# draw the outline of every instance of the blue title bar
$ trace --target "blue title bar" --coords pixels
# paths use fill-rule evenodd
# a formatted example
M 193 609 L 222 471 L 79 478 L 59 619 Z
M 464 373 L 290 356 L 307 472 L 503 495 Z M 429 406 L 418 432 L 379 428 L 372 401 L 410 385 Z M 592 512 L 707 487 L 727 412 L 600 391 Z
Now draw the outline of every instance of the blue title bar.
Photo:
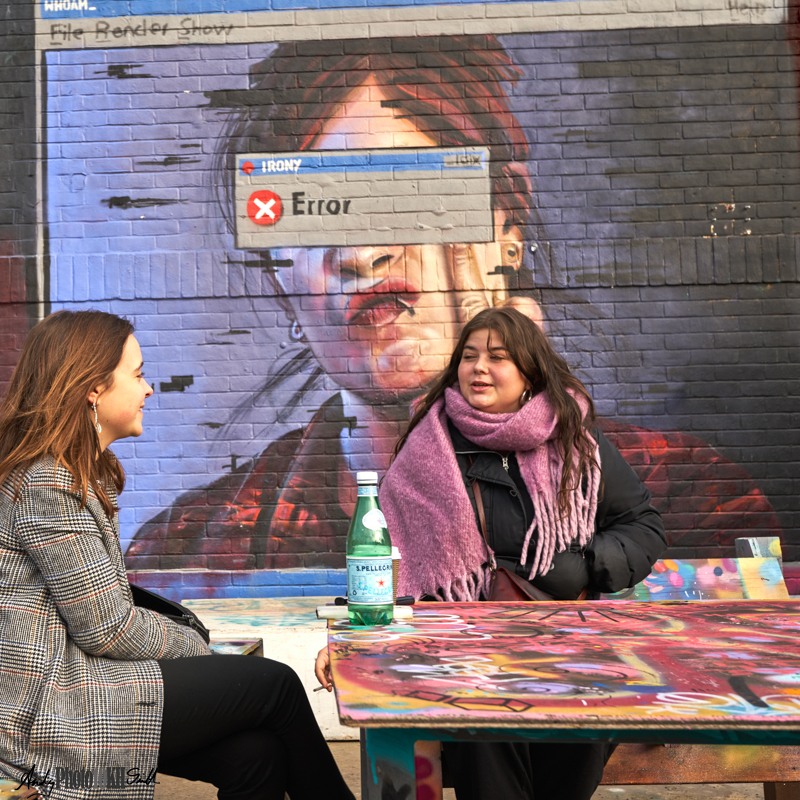
M 301 154 L 275 154 L 267 156 L 259 155 L 251 158 L 239 157 L 238 168 L 246 175 L 284 174 L 288 173 L 301 174 L 423 171 L 440 172 L 453 169 L 478 171 L 486 169 L 485 152 L 481 150 L 471 151 L 449 152 L 437 148 L 430 152 L 398 149 L 392 152 L 354 151 L 350 153 L 327 154 L 323 151 L 310 152 Z
M 93 0 L 40 0 L 41 19 L 74 19 L 100 17 L 110 18 L 121 17 L 204 14 L 270 11 L 305 10 L 345 8 L 381 8 L 446 5 L 474 5 L 474 0 L 394 0 Z M 502 4 L 518 0 L 489 0 L 488 4 Z M 546 2 L 559 2 L 563 0 L 538 0 Z

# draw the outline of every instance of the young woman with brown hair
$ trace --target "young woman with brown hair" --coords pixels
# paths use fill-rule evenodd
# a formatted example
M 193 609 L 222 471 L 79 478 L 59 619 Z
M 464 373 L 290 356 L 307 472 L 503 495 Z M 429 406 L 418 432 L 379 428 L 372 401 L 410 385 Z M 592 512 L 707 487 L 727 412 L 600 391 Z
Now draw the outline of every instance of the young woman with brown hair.
M 597 427 L 591 398 L 536 324 L 515 309 L 502 307 L 484 310 L 466 324 L 449 363 L 418 406 L 382 484 L 380 498 L 392 538 L 402 553 L 399 592 L 420 598 L 471 601 L 489 599 L 493 567 L 501 565 L 554 599 L 570 600 L 629 587 L 644 579 L 667 544 L 660 515 L 650 504 L 650 493 Z M 598 785 L 609 750 L 606 745 L 459 743 L 444 745 L 444 759 L 455 784 L 458 800 L 506 799 L 588 800 Z
M 35 326 L 27 338 L 0 414 L 0 775 L 43 789 L 48 798 L 77 800 L 114 797 L 150 800 L 156 771 L 215 784 L 224 800 L 282 800 L 287 789 L 294 800 L 328 797 L 353 800 L 317 726 L 300 680 L 286 665 L 255 657 L 214 656 L 197 633 L 157 613 L 134 606 L 119 542 L 116 499 L 124 484 L 124 471 L 108 446 L 119 438 L 141 435 L 144 404 L 153 391 L 144 378 L 141 350 L 128 321 L 106 313 L 58 311 Z

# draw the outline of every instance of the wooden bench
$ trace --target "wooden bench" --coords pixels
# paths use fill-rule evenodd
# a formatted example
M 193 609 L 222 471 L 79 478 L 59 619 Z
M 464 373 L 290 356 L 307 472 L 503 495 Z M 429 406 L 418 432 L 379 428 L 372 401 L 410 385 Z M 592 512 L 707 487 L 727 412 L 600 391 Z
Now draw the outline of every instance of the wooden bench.
M 223 639 L 212 637 L 209 645 L 213 653 L 228 655 L 232 654 L 239 655 L 252 655 L 258 657 L 264 657 L 263 639 L 247 639 L 237 640 Z
M 28 800 L 39 797 L 37 790 L 34 788 L 29 788 L 25 786 L 19 787 L 18 782 L 8 779 L 0 779 L 0 800 Z
M 620 744 L 611 757 L 603 775 L 602 785 L 641 785 L 731 783 L 764 783 L 764 800 L 800 800 L 800 747 L 721 745 L 646 745 Z M 740 599 L 789 600 L 778 560 L 774 558 L 699 559 L 667 559 L 656 562 L 650 576 L 635 587 L 603 598 L 647 601 L 696 601 Z M 442 770 L 439 742 L 421 742 L 416 743 L 415 758 L 418 764 L 418 788 L 425 786 L 424 795 L 432 800 L 441 800 Z M 451 785 L 444 774 L 445 785 Z

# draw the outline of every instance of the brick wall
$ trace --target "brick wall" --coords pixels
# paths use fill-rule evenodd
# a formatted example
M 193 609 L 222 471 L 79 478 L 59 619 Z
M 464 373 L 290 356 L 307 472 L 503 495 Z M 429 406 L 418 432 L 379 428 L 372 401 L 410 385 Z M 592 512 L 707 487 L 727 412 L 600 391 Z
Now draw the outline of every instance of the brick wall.
M 3 57 L 0 63 L 0 395 L 4 392 L 29 326 L 29 320 L 36 318 L 37 308 L 28 304 L 30 287 L 37 275 L 34 259 L 36 251 L 36 204 L 35 163 L 36 120 L 34 96 L 34 68 L 35 58 L 32 46 L 33 8 L 28 3 L 8 2 L 3 7 L 1 40 Z
M 284 570 L 307 569 L 309 587 L 340 567 L 356 469 L 384 469 L 415 392 L 444 364 L 460 325 L 451 278 L 402 256 L 407 283 L 417 274 L 417 313 L 363 347 L 364 335 L 341 321 L 349 295 L 341 271 L 322 291 L 306 273 L 275 266 L 282 253 L 238 249 L 225 217 L 223 149 L 235 119 L 262 119 L 273 100 L 250 81 L 250 69 L 282 52 L 287 98 L 309 70 L 323 73 L 349 52 L 404 52 L 425 68 L 432 48 L 468 65 L 485 46 L 507 59 L 518 79 L 498 87 L 530 150 L 520 158 L 530 176 L 535 217 L 525 233 L 522 269 L 483 279 L 490 292 L 523 295 L 539 303 L 547 331 L 586 383 L 618 446 L 652 488 L 668 522 L 675 556 L 732 554 L 735 535 L 781 534 L 785 560 L 798 559 L 797 360 L 799 152 L 796 34 L 785 7 L 728 3 L 600 3 L 595 14 L 575 2 L 410 6 L 372 3 L 361 9 L 269 8 L 183 16 L 178 4 L 168 17 L 142 0 L 131 0 L 124 22 L 105 9 L 43 10 L 35 28 L 41 66 L 19 78 L 4 68 L 2 146 L 28 149 L 3 166 L 2 217 L 30 226 L 15 235 L 14 253 L 32 256 L 5 271 L 3 363 L 12 363 L 19 345 L 21 300 L 41 300 L 53 309 L 95 307 L 132 317 L 156 394 L 148 403 L 144 436 L 115 446 L 129 473 L 121 521 L 132 567 L 142 570 L 212 570 L 190 580 L 205 595 L 234 593 L 247 584 L 301 593 L 302 578 L 283 581 Z M 38 163 L 30 121 L 38 81 L 42 136 Z M 464 119 L 429 110 L 427 122 L 464 132 Z M 11 44 L 19 59 L 35 27 L 18 10 L 23 38 Z M 362 65 L 346 78 L 356 89 L 372 72 Z M 28 198 L 38 177 L 39 227 Z M 457 74 L 435 67 L 444 86 L 458 84 Z M 485 130 L 466 141 L 498 145 Z M 158 578 L 184 586 L 185 571 Z M 317 107 L 323 126 L 338 112 Z M 296 247 L 295 264 L 314 258 Z M 288 297 L 276 300 L 276 275 Z

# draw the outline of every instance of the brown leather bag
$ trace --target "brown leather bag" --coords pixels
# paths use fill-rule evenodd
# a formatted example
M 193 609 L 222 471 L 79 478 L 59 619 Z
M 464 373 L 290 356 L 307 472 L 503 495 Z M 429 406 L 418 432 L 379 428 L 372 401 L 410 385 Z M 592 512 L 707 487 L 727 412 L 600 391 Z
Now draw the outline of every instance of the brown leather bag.
M 490 568 L 492 572 L 492 580 L 489 592 L 488 601 L 493 602 L 506 602 L 553 601 L 554 598 L 536 587 L 528 581 L 503 567 L 497 567 L 494 562 L 494 557 L 488 542 L 487 531 L 484 508 L 478 481 L 474 479 L 472 486 L 481 529 L 490 557 Z M 585 588 L 577 600 L 583 600 L 588 595 Z M 470 456 L 470 467 L 473 462 Z
M 503 567 L 496 567 L 494 571 L 488 600 L 492 602 L 505 601 L 521 602 L 534 601 L 551 601 L 555 599 L 536 587 L 528 581 Z

